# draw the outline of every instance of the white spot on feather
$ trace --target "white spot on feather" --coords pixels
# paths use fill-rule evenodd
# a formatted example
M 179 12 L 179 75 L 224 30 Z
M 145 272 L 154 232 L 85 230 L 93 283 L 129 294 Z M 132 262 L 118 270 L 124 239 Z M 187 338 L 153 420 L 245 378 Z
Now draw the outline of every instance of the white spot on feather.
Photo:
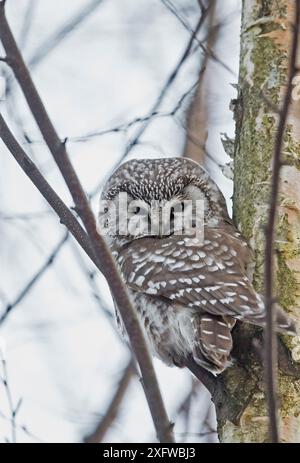
M 140 275 L 135 281 L 135 283 L 136 285 L 141 287 L 144 281 L 145 281 L 145 277 L 142 275 Z

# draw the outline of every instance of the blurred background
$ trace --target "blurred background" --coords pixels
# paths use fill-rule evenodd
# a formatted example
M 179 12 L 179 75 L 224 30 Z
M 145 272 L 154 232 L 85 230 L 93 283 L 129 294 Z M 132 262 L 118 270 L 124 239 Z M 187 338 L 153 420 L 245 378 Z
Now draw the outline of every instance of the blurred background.
M 235 85 L 238 77 L 240 12 L 240 0 L 207 2 L 195 0 L 44 0 L 7 0 L 7 17 L 45 105 L 62 140 L 66 140 L 69 153 L 86 191 L 90 195 L 95 215 L 102 185 L 118 163 L 131 158 L 189 156 L 204 164 L 224 192 L 230 209 L 232 182 L 224 175 L 230 168 L 223 168 L 230 160 L 222 145 L 221 134 L 234 135 L 234 122 L 229 102 L 236 97 Z M 155 442 L 155 433 L 141 384 L 128 365 L 130 355 L 117 330 L 113 315 L 113 304 L 105 281 L 88 260 L 1 143 L 0 196 L 0 349 L 2 361 L 0 375 L 0 442 L 83 442 L 87 439 L 106 442 Z M 175 423 L 176 442 L 217 442 L 214 412 L 208 393 L 188 372 L 164 366 L 159 360 L 153 360 L 170 419 Z M 0 62 L 1 87 L 0 108 L 18 140 L 65 202 L 72 207 L 72 201 L 9 68 Z

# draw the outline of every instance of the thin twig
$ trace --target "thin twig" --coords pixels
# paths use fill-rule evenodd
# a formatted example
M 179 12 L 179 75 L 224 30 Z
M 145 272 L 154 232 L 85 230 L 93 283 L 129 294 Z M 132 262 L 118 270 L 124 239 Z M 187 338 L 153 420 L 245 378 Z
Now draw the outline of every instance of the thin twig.
M 236 78 L 237 76 L 235 72 L 223 61 L 215 54 L 210 46 L 206 45 L 196 37 L 195 40 L 199 46 L 206 56 L 222 66 L 223 68 Z M 177 10 L 174 4 L 169 0 L 161 0 L 164 5 L 178 20 L 187 31 L 192 35 L 193 31 L 188 23 L 181 15 Z M 217 26 L 212 28 L 211 32 L 214 36 L 220 27 L 218 24 Z M 212 7 L 213 1 L 210 1 L 210 9 Z M 204 6 L 201 10 L 202 14 L 205 10 Z
M 42 218 L 49 218 L 49 217 L 52 212 L 51 210 L 46 210 L 44 211 L 35 212 L 23 213 L 10 213 L 0 212 L 0 221 L 15 221 L 20 220 L 22 221 L 39 220 Z
M 161 118 L 172 117 L 178 113 L 187 97 L 194 91 L 196 87 L 198 82 L 196 82 L 182 95 L 174 107 L 168 111 L 164 112 L 154 112 L 150 114 L 143 116 L 137 117 L 128 122 L 106 129 L 101 129 L 90 131 L 84 134 L 76 136 L 71 137 L 67 137 L 67 142 L 70 143 L 85 142 L 91 139 L 115 133 L 127 133 L 129 129 L 138 124 L 151 121 L 157 118 Z M 29 140 L 24 144 L 41 144 L 45 142 L 42 140 Z M 61 143 L 65 142 L 61 139 Z
M 133 374 L 137 374 L 135 367 L 133 358 L 129 362 L 119 383 L 116 391 L 104 415 L 101 420 L 97 425 L 95 429 L 89 436 L 85 438 L 85 442 L 92 443 L 98 443 L 102 442 L 105 435 L 112 426 L 117 416 L 120 407 L 124 399 L 132 378 Z M 78 247 L 73 246 L 74 251 L 80 267 L 86 277 L 91 288 L 93 297 L 111 325 L 116 331 L 116 325 L 114 322 L 114 318 L 112 313 L 106 305 L 100 293 L 95 280 L 96 276 L 96 272 L 88 268 L 83 258 L 82 254 L 78 252 Z M 130 356 L 131 352 L 129 352 Z
M 175 79 L 177 75 L 183 64 L 184 64 L 190 53 L 195 39 L 200 29 L 204 23 L 210 8 L 209 6 L 202 15 L 201 15 L 193 32 L 182 55 L 176 66 L 169 76 L 156 101 L 150 111 L 150 114 L 157 111 L 169 88 Z M 140 138 L 148 125 L 144 124 L 140 128 L 131 142 L 127 146 L 123 154 L 123 157 L 126 157 L 133 146 L 135 146 Z
M 73 245 L 72 250 L 74 251 L 75 257 L 78 262 L 78 264 L 85 277 L 88 281 L 88 283 L 91 289 L 91 294 L 93 298 L 96 302 L 101 311 L 105 316 L 107 320 L 115 330 L 116 328 L 115 319 L 112 312 L 107 305 L 102 297 L 99 289 L 97 284 L 95 280 L 97 273 L 94 269 L 89 268 L 84 259 L 82 254 L 77 246 Z
M 15 423 L 16 430 L 19 430 L 30 438 L 34 440 L 39 443 L 45 443 L 43 440 L 28 430 L 26 426 L 21 424 Z M 0 418 L 5 421 L 8 422 L 12 425 L 12 417 L 10 417 L 6 416 L 0 409 Z
M 14 402 L 12 397 L 12 393 L 10 389 L 7 367 L 5 348 L 4 341 L 0 345 L 0 361 L 2 366 L 2 370 L 0 376 L 0 380 L 3 384 L 6 394 L 9 410 L 9 417 L 0 410 L 0 418 L 10 423 L 11 427 L 11 440 L 7 442 L 16 443 L 17 441 L 17 430 L 19 429 L 30 437 L 36 439 L 34 440 L 40 441 L 40 439 L 38 438 L 29 431 L 26 426 L 18 424 L 16 420 L 19 411 L 22 404 L 22 398 L 18 399 L 16 406 L 14 406 Z
M 29 60 L 29 67 L 32 68 L 36 67 L 39 63 L 55 49 L 59 46 L 64 39 L 68 37 L 70 33 L 74 31 L 80 25 L 99 7 L 103 0 L 92 0 L 85 5 L 71 18 L 60 28 L 56 31 L 49 37 L 46 38 L 40 45 L 33 55 Z
M 0 326 L 6 320 L 11 311 L 17 307 L 23 300 L 28 294 L 34 285 L 35 285 L 54 262 L 60 251 L 69 238 L 69 232 L 67 231 L 63 237 L 57 244 L 54 249 L 43 264 L 35 273 L 28 282 L 22 289 L 14 301 L 6 305 L 4 312 L 0 315 Z
M 79 10 L 60 27 L 48 37 L 44 41 L 33 54 L 29 61 L 29 65 L 31 69 L 37 66 L 54 50 L 73 32 L 96 10 L 103 0 L 92 0 Z M 13 77 L 5 72 L 6 84 L 6 92 L 5 97 L 12 107 L 10 113 L 17 126 L 22 127 L 21 120 L 16 108 L 16 104 L 8 98 L 9 94 L 12 98 Z M 19 42 L 22 49 L 24 45 L 24 40 L 29 31 L 30 22 L 32 19 L 32 12 L 36 2 L 30 1 L 25 17 L 24 22 L 23 29 L 20 35 L 20 39 Z M 22 136 L 25 142 L 30 140 L 25 130 L 22 128 Z
M 201 386 L 201 383 L 197 380 L 192 377 L 191 376 L 192 383 L 191 381 L 191 386 L 187 394 L 183 400 L 177 407 L 176 411 L 174 415 L 175 417 L 174 421 L 175 421 L 182 415 L 183 415 L 184 423 L 184 429 L 186 433 L 188 432 L 189 428 L 189 420 L 192 402 L 193 402 L 193 397 L 195 394 L 196 388 L 197 386 Z M 177 434 L 178 436 L 178 433 L 174 433 Z
M 118 386 L 112 399 L 102 419 L 97 426 L 93 433 L 86 437 L 85 440 L 86 443 L 102 443 L 105 436 L 112 426 L 116 418 L 119 411 L 120 406 L 123 401 L 135 371 L 134 366 L 132 360 L 130 360 L 119 382 Z
M 295 0 L 295 22 L 293 30 L 293 38 L 289 64 L 287 85 L 283 101 L 283 105 L 281 111 L 275 141 L 273 160 L 273 169 L 271 185 L 270 206 L 267 224 L 265 231 L 266 244 L 265 245 L 265 259 L 264 268 L 265 290 L 266 320 L 265 337 L 265 367 L 267 396 L 269 419 L 269 437 L 271 442 L 275 443 L 279 442 L 278 419 L 277 390 L 277 360 L 278 362 L 276 327 L 276 316 L 274 308 L 274 252 L 275 228 L 279 190 L 280 171 L 282 162 L 281 159 L 284 137 L 293 87 L 292 83 L 294 75 L 296 74 L 296 63 L 298 48 L 298 41 L 300 14 L 300 0 Z
M 64 224 L 87 254 L 94 262 L 94 254 L 91 248 L 89 239 L 85 231 L 79 223 L 74 215 L 48 183 L 38 169 L 18 143 L 8 127 L 1 114 L 0 115 L 0 136 L 8 149 L 23 170 L 59 217 L 61 223 Z
M 11 426 L 11 443 L 16 443 L 17 441 L 16 428 L 16 416 L 20 406 L 14 407 L 11 390 L 10 389 L 8 377 L 7 366 L 5 357 L 0 348 L 0 355 L 2 368 L 2 372 L 0 378 L 3 384 L 6 394 L 9 409 Z M 19 401 L 18 405 L 21 402 Z

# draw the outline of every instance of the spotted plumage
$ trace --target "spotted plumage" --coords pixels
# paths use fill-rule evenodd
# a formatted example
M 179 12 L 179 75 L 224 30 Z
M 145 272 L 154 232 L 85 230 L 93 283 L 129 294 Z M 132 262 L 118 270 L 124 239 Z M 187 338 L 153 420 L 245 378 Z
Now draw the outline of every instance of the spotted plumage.
M 189 160 L 180 158 L 144 160 L 129 161 L 120 167 L 109 180 L 102 194 L 102 199 L 115 202 L 121 192 L 126 192 L 131 200 L 140 200 L 148 205 L 154 200 L 160 202 L 190 199 L 194 202 L 198 199 L 204 201 L 204 237 L 178 234 L 171 230 L 168 234 L 154 234 L 143 229 L 133 235 L 119 235 L 117 230 L 110 229 L 110 219 L 108 219 L 108 240 L 141 319 L 152 352 L 167 364 L 183 367 L 188 357 L 205 368 L 216 373 L 222 372 L 231 362 L 232 339 L 231 332 L 237 320 L 263 326 L 265 322 L 265 309 L 262 297 L 256 293 L 250 281 L 248 267 L 252 259 L 252 252 L 228 216 L 224 198 L 219 189 L 206 172 L 197 164 Z M 278 330 L 293 331 L 292 323 L 278 307 Z

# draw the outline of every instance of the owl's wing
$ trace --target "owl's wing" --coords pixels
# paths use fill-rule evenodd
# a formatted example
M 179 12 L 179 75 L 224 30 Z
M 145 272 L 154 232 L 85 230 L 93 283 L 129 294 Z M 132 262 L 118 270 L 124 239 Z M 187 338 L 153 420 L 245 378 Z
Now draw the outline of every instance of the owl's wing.
M 184 237 L 175 235 L 160 239 L 150 237 L 138 239 L 132 242 L 116 256 L 123 275 L 129 287 L 136 291 L 167 299 L 174 304 L 221 316 L 227 315 L 262 326 L 265 321 L 265 308 L 262 299 L 255 291 L 246 274 L 245 264 L 250 260 L 251 252 L 247 244 L 235 229 L 230 227 L 229 230 L 206 228 L 205 233 L 205 238 L 202 243 L 195 238 Z M 287 316 L 283 321 L 287 328 Z
M 135 240 L 118 256 L 118 261 L 128 286 L 137 291 L 169 299 L 181 305 L 196 308 L 201 308 L 205 311 L 217 315 L 230 315 L 236 318 L 260 318 L 263 314 L 263 306 L 260 302 L 246 275 L 244 263 L 248 258 L 250 251 L 246 243 L 242 241 L 240 236 L 232 236 L 222 230 L 206 228 L 203 243 L 195 238 L 184 237 L 175 235 L 161 239 L 148 237 Z

